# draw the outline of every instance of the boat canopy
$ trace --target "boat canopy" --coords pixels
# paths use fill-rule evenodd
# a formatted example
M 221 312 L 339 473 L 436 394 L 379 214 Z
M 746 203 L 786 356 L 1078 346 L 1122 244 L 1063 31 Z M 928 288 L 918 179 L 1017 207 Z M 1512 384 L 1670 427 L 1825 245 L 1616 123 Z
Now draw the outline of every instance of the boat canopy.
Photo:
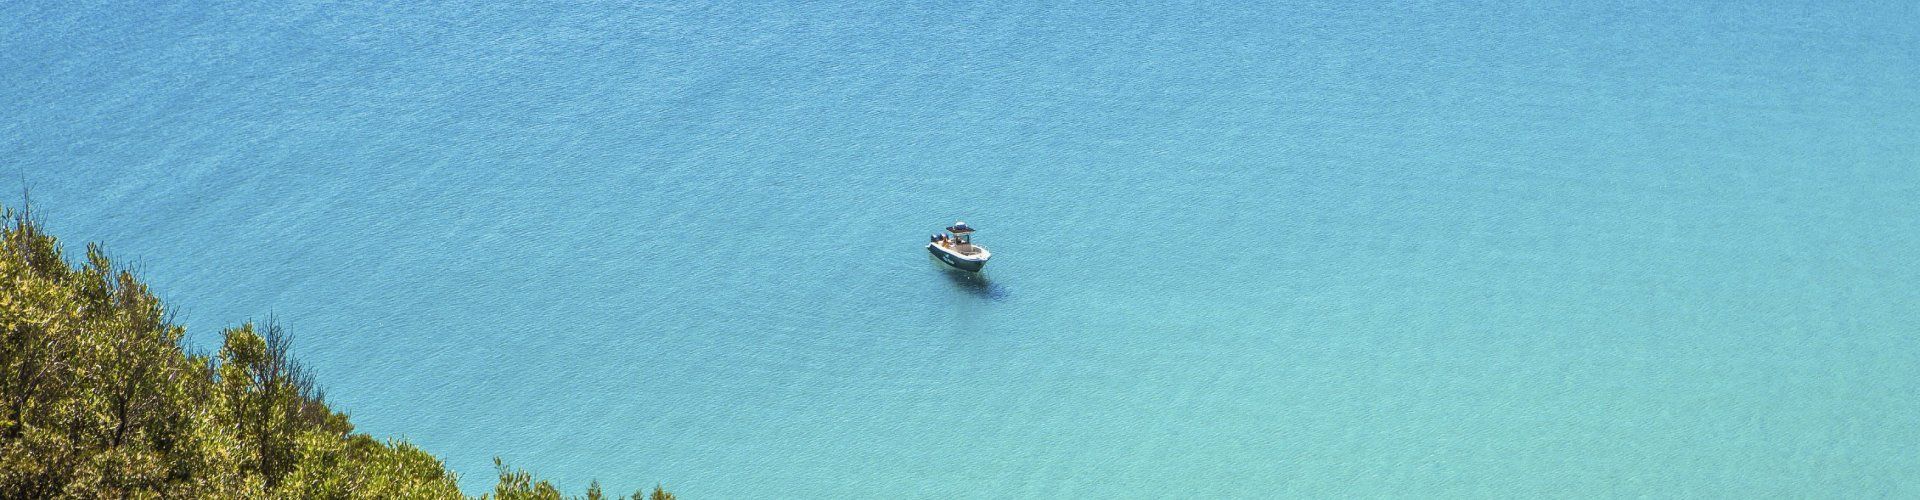
M 951 233 L 957 234 L 961 234 L 974 232 L 975 231 L 964 222 L 956 222 L 955 225 L 947 227 L 946 230 Z

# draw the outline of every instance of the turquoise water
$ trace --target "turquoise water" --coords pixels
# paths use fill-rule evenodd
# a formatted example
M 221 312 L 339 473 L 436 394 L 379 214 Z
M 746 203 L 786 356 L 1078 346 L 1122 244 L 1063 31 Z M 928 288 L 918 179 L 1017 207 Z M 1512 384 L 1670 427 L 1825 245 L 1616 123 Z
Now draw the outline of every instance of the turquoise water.
M 140 267 L 207 347 L 220 327 L 273 314 L 299 336 L 298 350 L 363 432 L 405 437 L 444 457 L 473 494 L 491 486 L 494 455 L 579 491 L 593 477 L 617 492 L 664 482 L 687 498 L 1576 496 L 1857 497 L 1920 496 L 1920 72 L 1920 3 L 1715 5 L 1510 3 L 1069 5 L 990 3 L 472 5 L 464 2 L 76 5 L 15 1 L 0 5 L 0 142 L 8 192 L 26 182 L 51 228 L 72 243 L 94 239 Z M 997 256 L 977 282 L 939 272 L 920 248 L 929 233 L 961 218 Z

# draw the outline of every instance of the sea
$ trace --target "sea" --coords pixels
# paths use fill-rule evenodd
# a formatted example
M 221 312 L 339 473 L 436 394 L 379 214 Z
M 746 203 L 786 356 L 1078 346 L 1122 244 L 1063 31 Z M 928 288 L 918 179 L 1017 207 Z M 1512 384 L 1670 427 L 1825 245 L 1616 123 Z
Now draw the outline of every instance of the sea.
M 577 494 L 594 480 L 615 493 L 662 484 L 684 498 L 1920 497 L 1920 2 L 1677 2 L 1019 1 L 107 2 L 0 2 L 0 190 L 7 206 L 31 205 L 72 253 L 91 240 L 140 272 L 171 305 L 195 349 L 217 348 L 220 328 L 274 319 L 295 336 L 295 352 L 361 433 L 407 440 L 443 458 L 469 495 L 491 491 L 495 456 Z M 932 232 L 963 219 L 995 256 L 979 276 L 939 269 L 923 247 Z

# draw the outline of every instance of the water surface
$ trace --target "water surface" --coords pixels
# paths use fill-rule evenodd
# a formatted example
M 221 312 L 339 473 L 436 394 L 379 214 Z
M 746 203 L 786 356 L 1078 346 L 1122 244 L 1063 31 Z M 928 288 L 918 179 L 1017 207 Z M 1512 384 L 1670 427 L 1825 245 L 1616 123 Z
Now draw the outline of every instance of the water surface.
M 1920 6 L 1902 2 L 1842 6 L 1768 1 L 1735 5 L 1222 3 L 1155 5 L 665 3 L 532 5 L 284 3 L 0 4 L 0 153 L 56 233 L 136 262 L 207 348 L 221 326 L 277 314 L 336 401 L 365 433 L 405 437 L 445 458 L 471 494 L 491 487 L 494 455 L 578 491 L 592 477 L 618 492 L 664 482 L 687 498 L 1547 496 L 1895 497 L 1920 495 L 1920 263 Z M 928 233 L 961 218 L 997 256 L 978 281 L 942 274 L 919 247 Z

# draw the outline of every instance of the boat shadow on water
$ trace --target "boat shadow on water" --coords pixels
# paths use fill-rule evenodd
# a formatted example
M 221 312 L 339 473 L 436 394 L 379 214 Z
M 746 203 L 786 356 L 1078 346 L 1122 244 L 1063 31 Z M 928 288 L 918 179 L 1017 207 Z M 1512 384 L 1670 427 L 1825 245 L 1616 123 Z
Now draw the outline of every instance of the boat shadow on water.
M 958 289 L 980 298 L 995 301 L 1004 300 L 1007 296 L 1005 288 L 993 282 L 986 275 L 951 269 L 941 268 L 936 271 L 943 275 Z

